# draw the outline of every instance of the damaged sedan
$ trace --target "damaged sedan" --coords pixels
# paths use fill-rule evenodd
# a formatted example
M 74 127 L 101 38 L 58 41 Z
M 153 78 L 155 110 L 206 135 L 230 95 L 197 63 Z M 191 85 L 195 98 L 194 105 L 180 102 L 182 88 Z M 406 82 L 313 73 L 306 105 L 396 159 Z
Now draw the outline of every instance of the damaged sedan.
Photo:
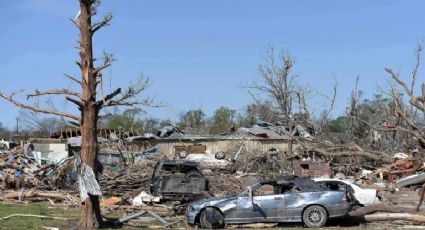
M 186 211 L 187 224 L 194 225 L 209 229 L 222 228 L 229 224 L 275 223 L 292 222 L 303 222 L 307 227 L 316 228 L 325 226 L 329 218 L 345 216 L 349 212 L 356 201 L 351 195 L 349 191 L 332 191 L 325 187 L 319 185 L 307 178 L 288 177 L 277 180 L 261 180 L 250 186 L 244 191 L 237 195 L 225 197 L 199 200 L 190 204 Z

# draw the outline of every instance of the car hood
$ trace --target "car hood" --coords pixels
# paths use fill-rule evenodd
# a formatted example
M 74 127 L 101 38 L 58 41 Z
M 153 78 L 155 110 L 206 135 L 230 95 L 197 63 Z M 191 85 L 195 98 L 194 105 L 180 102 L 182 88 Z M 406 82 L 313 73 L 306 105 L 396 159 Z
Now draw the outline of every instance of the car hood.
M 200 200 L 190 203 L 189 207 L 190 206 L 192 207 L 196 210 L 200 210 L 206 207 L 213 206 L 211 207 L 216 207 L 222 210 L 223 211 L 225 211 L 232 208 L 236 206 L 236 202 L 239 196 L 235 195 L 231 195 L 231 196 L 220 197 L 204 199 Z

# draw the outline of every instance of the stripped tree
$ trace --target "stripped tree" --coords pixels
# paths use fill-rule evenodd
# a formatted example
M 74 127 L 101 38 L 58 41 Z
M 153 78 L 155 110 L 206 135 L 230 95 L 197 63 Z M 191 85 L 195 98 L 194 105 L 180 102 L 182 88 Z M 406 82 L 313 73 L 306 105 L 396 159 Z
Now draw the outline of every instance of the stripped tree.
M 294 60 L 290 53 L 282 51 L 280 55 L 277 56 L 273 47 L 269 47 L 266 52 L 265 63 L 259 66 L 260 80 L 249 85 L 246 87 L 266 95 L 270 100 L 270 109 L 273 113 L 278 114 L 279 118 L 283 121 L 282 123 L 288 128 L 289 134 L 292 134 L 292 129 L 295 124 L 293 115 L 294 109 L 294 104 L 297 98 L 301 98 L 304 99 L 304 93 L 295 82 L 295 76 L 291 74 L 294 62 Z M 292 155 L 292 148 L 293 140 L 291 137 L 288 141 L 288 154 Z M 252 97 L 258 104 L 262 104 L 261 99 L 250 92 Z M 282 155 L 282 160 L 284 160 L 284 156 Z
M 144 91 L 148 84 L 148 80 L 143 78 L 136 84 L 131 85 L 128 89 L 123 92 L 119 88 L 107 94 L 103 94 L 103 88 L 102 71 L 109 67 L 113 60 L 111 55 L 104 55 L 102 64 L 96 67 L 94 65 L 93 48 L 92 39 L 94 34 L 102 28 L 109 25 L 112 19 L 112 14 L 108 14 L 102 18 L 99 22 L 92 23 L 92 17 L 96 15 L 96 9 L 99 5 L 99 0 L 79 0 L 80 10 L 76 19 L 70 19 L 80 32 L 79 49 L 80 60 L 76 62 L 81 72 L 81 77 L 75 77 L 68 75 L 64 75 L 69 79 L 81 86 L 81 92 L 77 92 L 69 89 L 51 90 L 42 91 L 37 90 L 33 93 L 27 95 L 27 99 L 48 95 L 65 95 L 66 100 L 75 104 L 82 113 L 79 115 L 75 115 L 64 112 L 60 112 L 54 109 L 42 108 L 38 105 L 34 106 L 20 102 L 14 98 L 14 94 L 8 95 L 0 92 L 1 97 L 22 108 L 34 111 L 38 113 L 51 114 L 67 118 L 73 120 L 72 123 L 80 127 L 82 139 L 79 176 L 80 193 L 82 201 L 82 206 L 79 227 L 84 229 L 100 227 L 103 223 L 99 203 L 100 189 L 96 179 L 102 168 L 97 158 L 98 149 L 97 134 L 97 123 L 100 111 L 104 108 L 114 106 L 153 106 L 151 98 L 145 98 L 139 101 L 130 100 Z
M 416 51 L 416 62 L 410 76 L 410 83 L 402 79 L 399 73 L 395 72 L 390 68 L 385 68 L 385 70 L 389 75 L 392 84 L 389 85 L 389 90 L 385 93 L 389 95 L 390 101 L 387 105 L 387 109 L 389 116 L 382 116 L 381 121 L 370 122 L 365 119 L 360 117 L 356 113 L 352 113 L 348 116 L 354 120 L 363 123 L 369 128 L 378 132 L 398 134 L 399 135 L 403 135 L 403 142 L 408 145 L 418 146 L 425 149 L 425 130 L 424 126 L 425 122 L 425 82 L 421 83 L 420 92 L 416 93 L 417 76 L 421 60 L 421 53 L 423 49 L 422 44 L 419 44 Z M 416 208 L 418 212 L 422 204 L 425 194 L 425 185 L 424 183 L 418 204 Z M 354 109 L 356 106 L 352 106 Z M 393 142 L 391 145 L 395 145 Z
M 417 74 L 420 66 L 422 47 L 419 43 L 416 53 L 416 63 L 411 73 L 410 82 L 407 82 L 400 77 L 399 73 L 394 72 L 391 68 L 385 68 L 385 69 L 393 83 L 389 85 L 389 89 L 386 93 L 390 98 L 391 102 L 389 105 L 388 110 L 391 116 L 382 117 L 384 120 L 378 123 L 379 125 L 367 121 L 358 116 L 353 115 L 349 117 L 365 124 L 372 129 L 381 132 L 393 132 L 405 134 L 408 140 L 414 140 L 413 144 L 425 148 L 425 130 L 424 126 L 425 120 L 425 82 L 422 82 L 421 87 L 421 92 L 418 93 L 415 91 L 417 82 Z
M 351 143 L 347 145 L 339 145 L 329 144 L 326 139 L 317 138 L 312 142 L 305 142 L 300 138 L 296 138 L 293 133 L 294 128 L 299 124 L 303 124 L 307 127 L 312 126 L 311 115 L 306 100 L 306 95 L 310 92 L 307 88 L 302 86 L 296 82 L 296 75 L 291 73 L 294 63 L 294 59 L 289 53 L 284 51 L 277 55 L 272 47 L 266 51 L 265 63 L 259 67 L 260 75 L 260 81 L 253 83 L 247 87 L 265 96 L 270 101 L 268 110 L 277 115 L 288 130 L 288 155 L 292 155 L 294 152 L 303 153 L 307 153 L 330 159 L 338 159 L 342 157 L 363 156 L 366 158 L 381 162 L 389 163 L 392 159 L 380 152 L 362 148 L 355 143 Z M 331 96 L 320 95 L 326 99 L 327 105 L 323 105 L 324 109 L 320 115 L 319 125 L 328 122 L 335 103 L 337 92 L 337 84 L 335 80 L 332 90 Z M 260 97 L 250 92 L 257 105 L 265 104 Z M 285 155 L 281 155 L 282 163 L 284 163 Z M 319 129 L 319 131 L 326 132 L 326 130 Z

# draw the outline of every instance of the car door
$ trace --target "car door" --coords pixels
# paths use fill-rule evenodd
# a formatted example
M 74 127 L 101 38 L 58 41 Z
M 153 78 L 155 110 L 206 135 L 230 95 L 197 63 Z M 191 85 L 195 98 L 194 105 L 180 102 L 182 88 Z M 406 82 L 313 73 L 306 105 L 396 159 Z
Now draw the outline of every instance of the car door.
M 305 206 L 306 202 L 310 200 L 306 198 L 306 193 L 303 193 L 299 187 L 295 185 L 290 185 L 285 188 L 281 189 L 284 196 L 284 204 L 278 211 L 278 215 L 280 220 L 284 222 L 286 221 L 290 222 L 291 221 L 297 221 L 301 220 L 301 216 L 302 210 Z
M 252 190 L 251 196 L 239 196 L 237 201 L 236 210 L 229 216 L 229 220 L 232 222 L 256 223 L 267 222 L 275 222 L 277 217 L 277 209 L 279 204 L 279 200 L 283 203 L 283 197 L 279 194 L 275 196 L 273 187 L 271 187 L 271 193 L 264 193 L 264 186 L 260 186 Z
M 257 207 L 256 206 L 253 202 L 254 199 L 251 192 L 251 195 L 245 194 L 239 196 L 236 201 L 236 207 L 232 210 L 228 211 L 226 215 L 226 223 L 255 223 L 262 222 L 264 221 L 264 217 L 257 211 Z
M 257 216 L 261 216 L 263 218 L 265 222 L 271 222 L 276 221 L 279 204 L 281 202 L 283 202 L 283 196 L 279 194 L 277 195 L 272 195 L 254 196 L 253 200 L 254 212 L 255 210 Z
M 254 210 L 257 214 L 263 218 L 265 222 L 272 222 L 276 221 L 277 216 L 277 212 L 279 205 L 283 202 L 283 198 L 282 194 L 276 193 L 275 185 L 269 184 L 265 184 L 253 191 L 253 204 Z

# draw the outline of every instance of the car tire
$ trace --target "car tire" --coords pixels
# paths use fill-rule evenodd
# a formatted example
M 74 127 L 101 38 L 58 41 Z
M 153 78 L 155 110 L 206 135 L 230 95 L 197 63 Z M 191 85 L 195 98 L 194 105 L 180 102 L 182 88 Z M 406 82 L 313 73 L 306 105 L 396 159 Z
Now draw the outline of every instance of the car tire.
M 212 207 L 208 207 L 200 213 L 200 220 L 201 228 L 206 229 L 221 229 L 225 227 L 224 218 L 223 214 L 217 209 Z
M 225 158 L 226 156 L 224 152 L 218 152 L 215 154 L 215 158 L 218 160 L 226 159 Z
M 325 226 L 327 222 L 328 218 L 327 212 L 325 208 L 322 207 L 317 205 L 313 205 L 305 209 L 303 213 L 303 221 L 306 226 L 310 228 L 320 228 Z
M 182 151 L 178 154 L 181 159 L 183 159 L 187 157 L 188 153 L 186 151 Z
M 193 170 L 191 171 L 190 171 L 185 174 L 185 178 L 201 178 L 203 177 L 201 173 L 199 171 Z

